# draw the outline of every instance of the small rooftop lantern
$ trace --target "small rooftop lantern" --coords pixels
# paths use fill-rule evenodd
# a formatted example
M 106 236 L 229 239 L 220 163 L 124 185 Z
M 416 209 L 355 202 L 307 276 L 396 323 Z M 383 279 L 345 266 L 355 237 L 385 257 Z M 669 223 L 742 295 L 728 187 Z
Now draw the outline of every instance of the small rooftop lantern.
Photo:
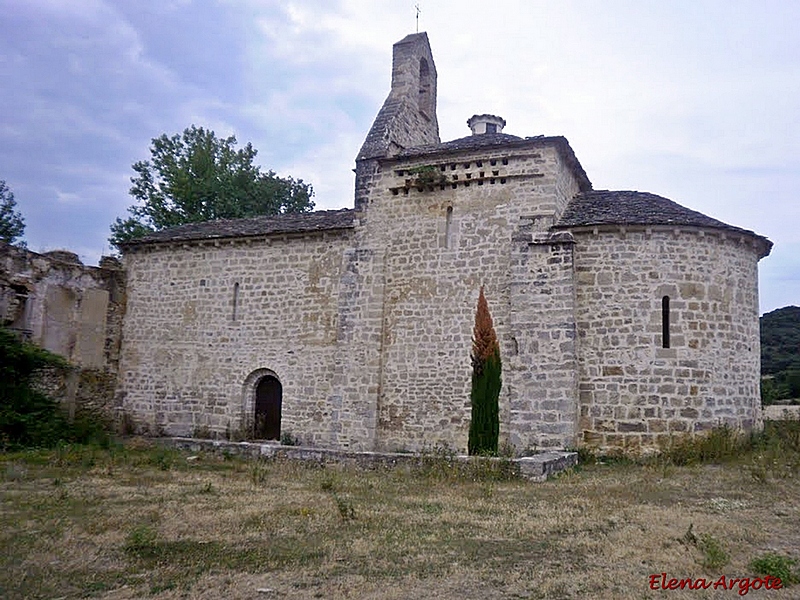
M 482 114 L 480 115 L 473 115 L 467 122 L 467 123 L 471 130 L 473 135 L 477 135 L 489 133 L 501 133 L 506 124 L 505 120 L 499 116 L 487 114 Z

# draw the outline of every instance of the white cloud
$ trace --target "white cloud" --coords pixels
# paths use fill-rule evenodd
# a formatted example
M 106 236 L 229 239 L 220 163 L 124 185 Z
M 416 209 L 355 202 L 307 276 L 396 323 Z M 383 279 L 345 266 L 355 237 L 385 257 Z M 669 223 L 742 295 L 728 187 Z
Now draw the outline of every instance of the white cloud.
M 114 212 L 125 212 L 130 163 L 147 157 L 150 138 L 197 123 L 256 146 L 262 166 L 312 182 L 320 209 L 352 203 L 354 158 L 390 86 L 392 44 L 414 30 L 414 0 L 292 0 L 224 0 L 216 3 L 158 2 L 131 4 L 35 0 L 23 3 L 0 0 L 4 21 L 0 38 L 0 75 L 15 95 L 0 95 L 0 159 L 7 171 L 1 175 L 27 194 L 26 202 L 58 203 L 58 198 L 90 197 L 89 208 L 104 200 L 110 211 L 84 219 L 79 232 L 51 231 L 65 242 L 90 238 L 103 244 Z M 566 135 L 596 187 L 645 190 L 660 194 L 720 219 L 768 235 L 777 243 L 773 255 L 763 262 L 762 293 L 767 308 L 797 292 L 800 267 L 791 257 L 799 215 L 794 193 L 800 183 L 800 67 L 799 4 L 766 0 L 762 3 L 692 2 L 633 3 L 620 0 L 500 1 L 496 2 L 421 0 L 420 29 L 429 33 L 438 72 L 439 123 L 443 140 L 467 135 L 466 118 L 477 112 L 496 112 L 508 120 L 507 132 L 522 135 Z M 44 231 L 46 221 L 33 216 L 30 231 Z

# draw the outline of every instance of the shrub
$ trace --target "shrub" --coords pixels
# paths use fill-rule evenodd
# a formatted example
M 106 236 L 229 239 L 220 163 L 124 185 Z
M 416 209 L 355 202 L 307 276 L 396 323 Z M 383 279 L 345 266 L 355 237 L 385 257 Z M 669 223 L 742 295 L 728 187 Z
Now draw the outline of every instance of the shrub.
M 61 358 L 44 350 L 23 342 L 6 329 L 0 329 L 0 447 L 13 448 L 36 446 L 52 446 L 67 436 L 69 427 L 65 416 L 60 410 L 57 402 L 32 387 L 32 381 L 35 373 L 46 368 L 64 369 L 68 364 Z
M 77 410 L 74 418 L 71 422 L 63 412 L 58 402 L 35 388 L 34 379 L 42 370 L 51 369 L 64 373 L 71 368 L 63 358 L 28 343 L 23 342 L 8 330 L 0 327 L 0 448 L 10 449 L 29 447 L 52 447 L 61 442 L 96 443 L 107 447 L 110 441 L 105 420 L 96 412 L 86 409 Z
M 794 569 L 798 561 L 787 556 L 780 555 L 775 553 L 768 553 L 755 559 L 750 563 L 750 567 L 754 570 L 756 574 L 765 576 L 769 575 L 780 578 L 784 585 L 790 585 L 796 583 L 800 583 L 800 574 Z

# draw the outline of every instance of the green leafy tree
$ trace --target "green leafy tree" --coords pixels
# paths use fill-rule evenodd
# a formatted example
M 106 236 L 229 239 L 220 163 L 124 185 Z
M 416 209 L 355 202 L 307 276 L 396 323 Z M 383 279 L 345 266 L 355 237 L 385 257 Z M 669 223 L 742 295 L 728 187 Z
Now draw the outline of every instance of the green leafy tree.
M 192 125 L 181 133 L 169 137 L 165 134 L 151 141 L 151 160 L 137 162 L 132 166 L 137 175 L 131 178 L 132 186 L 129 192 L 138 202 L 127 210 L 132 215 L 126 219 L 117 218 L 111 228 L 112 234 L 109 240 L 114 246 L 158 230 L 183 224 L 220 219 L 239 218 L 284 213 L 309 211 L 314 208 L 312 186 L 299 179 L 278 177 L 273 171 L 262 172 L 253 162 L 257 152 L 250 143 L 238 150 L 235 136 L 219 139 L 213 131 Z
M 471 420 L 469 432 L 468 451 L 470 455 L 497 453 L 499 437 L 499 397 L 502 385 L 501 378 L 502 369 L 498 342 L 482 285 L 481 285 L 476 313 L 471 357 L 473 365 L 471 399 Z
M 787 306 L 765 314 L 760 318 L 761 334 L 762 402 L 765 405 L 784 402 L 788 400 L 800 401 L 800 306 Z
M 13 244 L 21 238 L 24 232 L 25 227 L 24 220 L 20 212 L 15 210 L 16 203 L 13 192 L 9 188 L 4 180 L 0 180 L 0 240 L 9 244 Z M 18 244 L 24 246 L 24 243 L 20 242 Z

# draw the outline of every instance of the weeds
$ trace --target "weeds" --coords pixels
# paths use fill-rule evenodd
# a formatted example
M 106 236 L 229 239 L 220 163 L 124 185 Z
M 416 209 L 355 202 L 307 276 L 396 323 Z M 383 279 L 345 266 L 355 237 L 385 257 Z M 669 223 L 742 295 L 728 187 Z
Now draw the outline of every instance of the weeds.
M 342 521 L 347 522 L 355 520 L 356 516 L 355 509 L 352 501 L 336 493 L 331 493 L 332 497 L 336 505 Z
M 198 439 L 215 439 L 216 436 L 207 425 L 199 425 L 194 427 L 192 434 L 192 437 Z
M 800 508 L 800 478 L 787 478 L 766 487 L 753 481 L 740 463 L 717 466 L 671 467 L 669 478 L 654 477 L 651 470 L 616 463 L 590 468 L 539 484 L 469 473 L 474 466 L 504 465 L 500 458 L 464 461 L 445 449 L 429 457 L 427 468 L 363 471 L 342 466 L 318 468 L 279 459 L 253 461 L 209 455 L 187 463 L 186 455 L 134 440 L 125 448 L 82 448 L 73 446 L 0 455 L 0 504 L 0 596 L 12 598 L 100 597 L 249 597 L 254 585 L 266 585 L 287 597 L 337 597 L 345 583 L 354 597 L 438 597 L 444 600 L 493 595 L 522 598 L 641 598 L 643 561 L 658 571 L 687 573 L 687 564 L 696 561 L 695 570 L 723 570 L 732 574 L 771 573 L 791 581 L 800 574 L 793 557 L 753 554 L 752 547 L 792 548 L 796 541 L 794 516 Z M 254 577 L 270 579 L 257 584 Z
M 258 487 L 264 485 L 268 480 L 270 472 L 269 466 L 263 461 L 260 460 L 253 463 L 250 468 L 250 478 L 254 486 Z
M 730 556 L 720 541 L 710 534 L 705 533 L 698 536 L 693 531 L 693 524 L 690 525 L 687 531 L 679 540 L 683 545 L 696 547 L 702 555 L 700 563 L 704 568 L 712 570 L 719 570 L 730 562 Z
M 766 421 L 763 431 L 745 433 L 726 426 L 712 429 L 702 434 L 674 438 L 670 444 L 657 454 L 638 458 L 619 455 L 603 455 L 586 446 L 576 449 L 579 455 L 579 466 L 602 464 L 638 464 L 662 470 L 664 476 L 669 476 L 672 467 L 711 464 L 740 463 L 755 481 L 763 483 L 771 479 L 787 479 L 800 473 L 800 421 L 784 421 L 776 422 Z
M 280 437 L 280 443 L 285 446 L 300 446 L 301 444 L 299 439 L 290 432 L 287 431 L 282 433 Z
M 673 441 L 671 445 L 662 452 L 659 458 L 674 465 L 681 466 L 696 464 L 715 463 L 733 460 L 742 456 L 749 448 L 749 437 L 725 425 L 723 427 L 711 429 L 707 434 L 681 438 Z
M 722 543 L 710 534 L 702 534 L 699 540 L 698 547 L 704 556 L 701 563 L 704 568 L 715 570 L 719 570 L 730 562 L 730 556 L 723 546 Z
M 154 558 L 157 553 L 157 545 L 158 533 L 151 525 L 141 524 L 131 530 L 126 539 L 124 547 L 125 552 L 137 558 Z
M 163 447 L 159 447 L 153 450 L 149 458 L 149 464 L 156 467 L 162 471 L 169 471 L 175 463 L 178 454 L 173 450 Z

